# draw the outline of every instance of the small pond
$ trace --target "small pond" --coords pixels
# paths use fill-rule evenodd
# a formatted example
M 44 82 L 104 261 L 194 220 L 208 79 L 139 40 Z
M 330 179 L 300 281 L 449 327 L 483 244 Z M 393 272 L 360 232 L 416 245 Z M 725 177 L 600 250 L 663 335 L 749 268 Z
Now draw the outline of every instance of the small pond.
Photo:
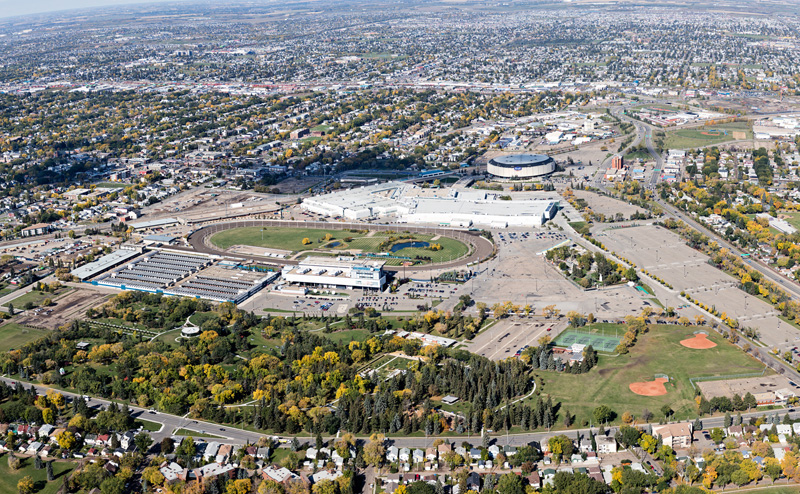
M 403 242 L 395 244 L 391 247 L 390 252 L 394 253 L 403 249 L 408 248 L 426 248 L 430 246 L 429 242 L 415 241 L 411 241 L 407 242 Z

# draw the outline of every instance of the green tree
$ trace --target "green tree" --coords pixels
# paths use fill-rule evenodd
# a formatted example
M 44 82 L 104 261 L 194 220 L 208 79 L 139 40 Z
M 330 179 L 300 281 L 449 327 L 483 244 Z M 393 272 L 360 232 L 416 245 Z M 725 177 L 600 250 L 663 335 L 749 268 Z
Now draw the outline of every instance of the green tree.
M 601 405 L 594 409 L 593 416 L 598 424 L 604 424 L 612 421 L 615 416 L 615 412 L 605 405 Z
M 102 481 L 100 485 L 100 489 L 102 494 L 122 494 L 125 490 L 125 479 L 118 477 L 109 477 Z
M 500 477 L 496 490 L 500 494 L 524 494 L 525 490 L 520 476 L 514 473 L 506 473 Z
M 750 482 L 750 477 L 747 472 L 740 469 L 738 469 L 731 474 L 731 481 L 741 487 Z
M 329 479 L 324 479 L 314 484 L 312 490 L 313 494 L 337 494 L 337 484 Z
M 721 443 L 724 438 L 724 433 L 722 429 L 720 428 L 712 428 L 710 432 L 710 436 L 713 441 L 718 444 Z
M 147 432 L 142 431 L 134 437 L 134 443 L 139 452 L 144 455 L 147 451 L 152 443 L 152 439 Z

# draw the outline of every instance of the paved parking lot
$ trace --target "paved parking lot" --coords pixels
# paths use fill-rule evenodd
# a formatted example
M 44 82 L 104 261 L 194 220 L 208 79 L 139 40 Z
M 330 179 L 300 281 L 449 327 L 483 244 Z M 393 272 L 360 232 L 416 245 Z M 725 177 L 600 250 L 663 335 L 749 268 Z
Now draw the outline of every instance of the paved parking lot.
M 467 346 L 468 350 L 493 360 L 499 360 L 515 356 L 516 352 L 520 351 L 528 346 L 538 346 L 538 340 L 545 335 L 553 338 L 566 328 L 567 322 L 563 320 L 550 320 L 539 317 L 519 318 L 513 317 L 500 321 L 490 328 L 476 336 Z
M 671 284 L 675 292 L 685 291 L 704 304 L 738 320 L 743 327 L 751 327 L 759 331 L 761 341 L 771 348 L 783 349 L 800 345 L 800 331 L 778 318 L 778 312 L 769 304 L 739 289 L 737 280 L 708 263 L 708 256 L 691 248 L 676 234 L 655 225 L 615 229 L 599 229 L 594 235 L 609 248 Z M 680 310 L 681 315 L 691 316 L 689 311 Z

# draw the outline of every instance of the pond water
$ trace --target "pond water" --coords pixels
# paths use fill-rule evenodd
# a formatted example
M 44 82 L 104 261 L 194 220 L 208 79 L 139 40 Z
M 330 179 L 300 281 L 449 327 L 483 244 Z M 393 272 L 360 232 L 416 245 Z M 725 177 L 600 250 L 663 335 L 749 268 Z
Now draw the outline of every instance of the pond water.
M 403 249 L 408 248 L 426 248 L 430 246 L 429 242 L 415 241 L 411 241 L 407 242 L 403 242 L 395 244 L 391 247 L 390 252 L 394 253 Z
M 337 241 L 336 241 L 329 243 L 325 246 L 328 248 L 334 248 L 342 245 L 342 243 Z

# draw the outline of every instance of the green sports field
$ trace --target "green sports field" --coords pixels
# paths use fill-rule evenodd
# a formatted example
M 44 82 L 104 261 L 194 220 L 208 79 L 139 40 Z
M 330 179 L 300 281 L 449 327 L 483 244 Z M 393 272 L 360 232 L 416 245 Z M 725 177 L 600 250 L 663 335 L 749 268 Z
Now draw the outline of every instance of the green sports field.
M 213 235 L 210 241 L 217 247 L 227 249 L 235 245 L 244 245 L 277 249 L 295 252 L 320 251 L 336 254 L 357 253 L 381 253 L 380 245 L 388 239 L 390 235 L 380 232 L 372 234 L 353 232 L 348 230 L 275 227 L 266 227 L 262 233 L 261 227 L 246 227 L 222 231 Z M 432 262 L 443 262 L 462 257 L 469 253 L 469 246 L 452 238 L 421 234 L 413 234 L 413 238 L 399 240 L 393 244 L 416 242 L 423 242 L 442 245 L 442 250 L 434 251 L 424 247 L 406 247 L 389 254 L 396 257 L 413 258 L 417 256 L 431 258 Z M 400 264 L 402 260 L 388 260 L 387 264 Z M 302 241 L 307 238 L 312 243 L 304 245 Z
M 735 122 L 731 123 L 720 124 L 691 128 L 667 131 L 664 145 L 666 148 L 685 149 L 702 147 L 735 140 L 733 132 L 744 132 L 746 139 L 752 139 L 753 135 L 752 130 L 747 122 Z
M 621 336 L 625 333 L 625 329 L 620 327 L 611 328 L 593 327 L 587 327 L 578 329 L 568 329 L 559 334 L 553 342 L 555 346 L 566 348 L 575 343 L 586 345 L 591 345 L 597 352 L 613 353 L 619 343 Z
M 656 414 L 656 420 L 663 405 L 669 405 L 676 412 L 675 419 L 695 418 L 697 414 L 693 388 L 689 381 L 690 377 L 728 375 L 761 372 L 765 366 L 712 331 L 708 338 L 718 345 L 708 350 L 694 350 L 681 346 L 679 341 L 693 336 L 694 327 L 670 326 L 652 326 L 647 334 L 641 335 L 629 354 L 615 357 L 601 355 L 597 366 L 587 374 L 577 375 L 537 371 L 537 376 L 543 381 L 542 392 L 550 395 L 572 414 L 576 416 L 576 423 L 580 425 L 589 421 L 592 411 L 601 404 L 607 405 L 617 413 L 617 424 L 623 412 L 628 411 L 639 418 L 645 408 Z M 655 374 L 668 374 L 667 395 L 650 397 L 638 395 L 629 390 L 629 385 L 635 382 L 652 381 Z M 620 334 L 624 333 L 624 327 L 620 326 Z

